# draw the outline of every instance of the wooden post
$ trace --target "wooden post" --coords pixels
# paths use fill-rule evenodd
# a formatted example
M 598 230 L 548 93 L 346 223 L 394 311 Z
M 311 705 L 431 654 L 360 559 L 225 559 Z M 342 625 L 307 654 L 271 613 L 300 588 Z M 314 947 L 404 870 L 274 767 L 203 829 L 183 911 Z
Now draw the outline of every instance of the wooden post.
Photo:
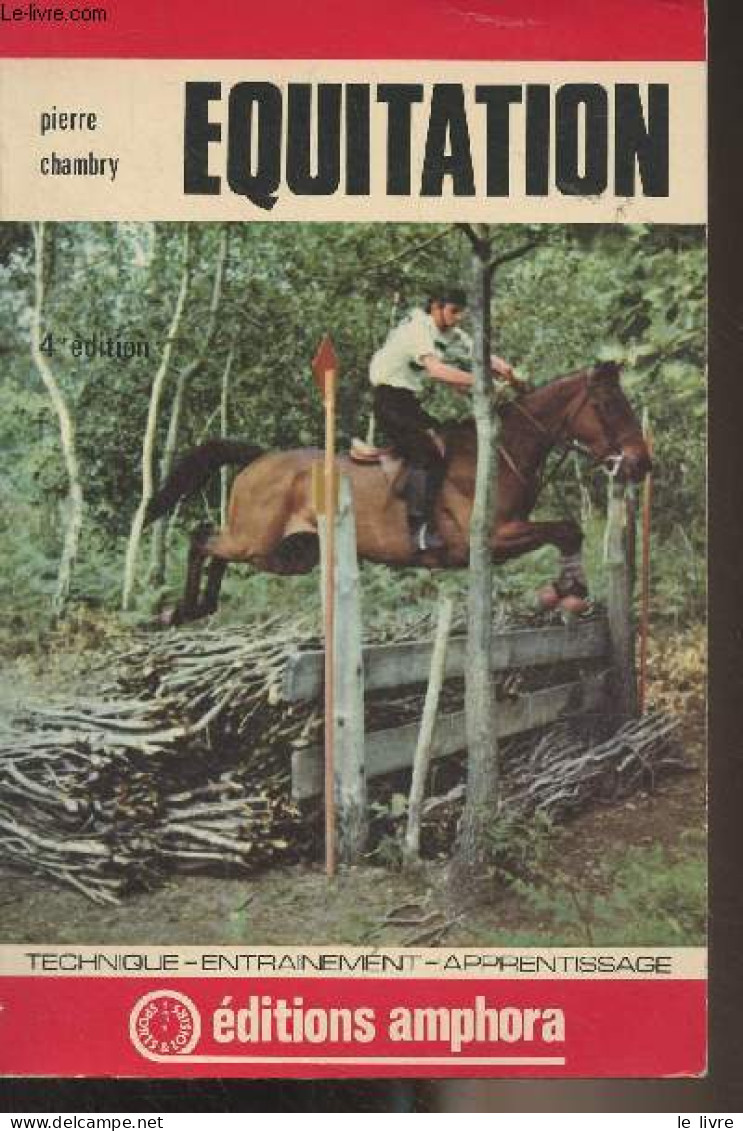
M 404 855 L 407 865 L 418 860 L 420 848 L 420 829 L 421 813 L 441 690 L 444 679 L 447 648 L 453 612 L 452 598 L 443 598 L 439 606 L 438 622 L 431 660 L 430 671 L 420 729 L 413 762 L 413 770 L 409 801 Z
M 355 863 L 366 849 L 368 834 L 368 819 L 364 751 L 364 690 L 361 612 L 359 594 L 359 574 L 352 492 L 349 476 L 340 474 L 338 511 L 336 515 L 335 630 L 334 651 L 336 656 L 333 719 L 335 767 L 335 795 L 338 807 L 339 855 L 344 863 Z
M 636 717 L 637 713 L 637 688 L 635 666 L 631 571 L 627 553 L 627 512 L 624 486 L 612 478 L 610 482 L 604 553 L 604 559 L 607 576 L 607 612 L 615 688 L 615 701 L 617 713 L 624 718 Z
M 325 527 L 324 600 L 325 675 L 324 688 L 325 748 L 325 849 L 326 871 L 329 876 L 335 875 L 336 861 L 334 742 L 335 622 L 334 596 L 335 584 L 334 516 L 335 476 L 335 396 L 338 373 L 338 361 L 330 336 L 324 335 L 312 364 L 315 380 L 323 396 L 325 411 L 324 495 L 327 516 L 331 516 Z
M 324 713 L 325 727 L 325 795 L 326 871 L 329 876 L 334 875 L 336 866 L 335 821 L 335 764 L 334 731 L 335 705 L 334 701 L 335 681 L 335 528 L 334 513 L 335 377 L 331 370 L 326 375 L 325 406 L 325 434 L 324 489 L 326 504 L 324 587 L 325 647 Z
M 629 569 L 630 593 L 634 594 L 637 589 L 637 530 L 638 508 L 638 490 L 636 484 L 627 484 L 625 491 L 626 519 L 627 529 L 625 550 Z

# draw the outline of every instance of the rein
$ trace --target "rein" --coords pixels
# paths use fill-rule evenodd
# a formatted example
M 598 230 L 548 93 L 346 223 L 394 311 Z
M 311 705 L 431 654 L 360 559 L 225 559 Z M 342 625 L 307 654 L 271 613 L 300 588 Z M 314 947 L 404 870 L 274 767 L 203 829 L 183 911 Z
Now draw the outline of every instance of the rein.
M 573 407 L 559 420 L 557 428 L 554 432 L 547 428 L 518 400 L 511 401 L 512 406 L 528 421 L 531 426 L 547 440 L 547 452 L 558 446 L 562 449 L 558 459 L 554 462 L 548 474 L 543 473 L 537 480 L 535 498 L 539 496 L 544 488 L 557 474 L 570 454 L 575 453 L 586 456 L 585 450 L 573 440 L 561 440 L 560 435 L 583 408 L 590 398 L 590 391 L 587 384 L 583 394 L 578 400 L 577 407 Z M 499 445 L 499 453 L 524 487 L 529 487 L 528 481 L 505 446 Z

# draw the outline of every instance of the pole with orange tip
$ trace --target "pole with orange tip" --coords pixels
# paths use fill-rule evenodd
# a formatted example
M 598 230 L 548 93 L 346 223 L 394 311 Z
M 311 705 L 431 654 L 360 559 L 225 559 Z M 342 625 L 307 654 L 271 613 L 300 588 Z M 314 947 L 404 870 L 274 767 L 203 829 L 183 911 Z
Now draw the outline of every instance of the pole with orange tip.
M 324 783 L 325 807 L 325 859 L 327 876 L 334 876 L 336 871 L 336 842 L 334 720 L 335 714 L 334 692 L 335 670 L 335 482 L 335 426 L 336 386 L 339 370 L 339 362 L 330 336 L 325 334 L 312 363 L 314 379 L 323 398 L 325 410 L 325 444 L 323 468 L 323 493 L 325 520 L 324 638 L 325 648 L 324 683 L 324 726 L 325 748 Z

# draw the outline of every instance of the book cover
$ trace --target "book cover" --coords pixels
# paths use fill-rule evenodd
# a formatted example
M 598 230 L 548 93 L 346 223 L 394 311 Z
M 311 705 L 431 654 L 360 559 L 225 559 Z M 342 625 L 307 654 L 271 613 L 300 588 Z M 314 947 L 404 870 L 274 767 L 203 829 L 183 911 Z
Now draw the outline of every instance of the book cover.
M 411 0 L 405 5 L 284 4 L 256 14 L 223 0 L 212 6 L 108 2 L 0 5 L 0 317 L 3 326 L 2 519 L 4 530 L 0 765 L 0 1072 L 8 1075 L 126 1077 L 698 1077 L 706 1066 L 705 617 L 706 74 L 704 6 L 696 0 L 554 4 L 543 0 Z

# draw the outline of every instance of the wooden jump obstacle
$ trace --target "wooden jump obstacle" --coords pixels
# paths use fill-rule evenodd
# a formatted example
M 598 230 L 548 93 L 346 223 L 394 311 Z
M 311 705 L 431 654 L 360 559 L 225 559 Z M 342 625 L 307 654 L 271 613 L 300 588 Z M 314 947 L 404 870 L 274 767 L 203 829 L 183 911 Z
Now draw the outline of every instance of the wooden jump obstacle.
M 577 679 L 528 692 L 498 702 L 494 710 L 493 733 L 505 739 L 573 717 L 594 714 L 616 715 L 622 722 L 637 713 L 632 605 L 633 564 L 627 549 L 631 544 L 624 489 L 611 481 L 604 553 L 607 576 L 607 615 L 555 626 L 511 629 L 494 633 L 490 666 L 494 676 L 511 671 L 574 662 L 587 665 Z M 384 774 L 412 767 L 420 726 L 418 721 L 364 735 L 364 693 L 425 685 L 429 676 L 433 641 L 420 641 L 362 646 L 352 499 L 347 477 L 341 475 L 335 523 L 335 580 L 336 610 L 334 637 L 337 665 L 334 686 L 335 796 L 338 805 L 340 858 L 349 861 L 359 858 L 367 836 L 366 782 Z M 288 704 L 323 699 L 325 659 L 323 650 L 295 652 L 286 662 L 279 697 Z M 296 749 L 292 756 L 292 797 L 300 803 L 321 795 L 324 783 L 324 752 L 320 745 Z M 465 713 L 461 710 L 437 717 L 431 748 L 431 761 L 464 749 Z M 452 636 L 446 651 L 444 679 L 465 676 L 466 636 Z
M 603 617 L 573 626 L 510 630 L 495 634 L 490 667 L 494 675 L 525 667 L 537 667 L 572 660 L 604 664 L 606 669 L 579 679 L 498 702 L 492 726 L 497 737 L 506 738 L 550 724 L 569 715 L 598 711 L 608 704 L 610 651 L 608 624 Z M 425 683 L 430 665 L 431 644 L 416 642 L 363 647 L 365 690 L 398 689 Z M 372 732 L 364 738 L 365 772 L 366 780 L 412 766 L 419 728 L 418 721 L 398 727 Z M 288 703 L 312 699 L 322 694 L 322 653 L 306 652 L 290 657 L 285 672 L 283 696 Z M 294 751 L 292 767 L 292 792 L 295 800 L 306 800 L 322 792 L 323 770 L 322 749 L 318 746 Z M 441 758 L 464 748 L 464 710 L 438 716 L 433 740 L 432 759 Z M 466 637 L 455 635 L 449 642 L 445 672 L 446 679 L 464 676 Z

